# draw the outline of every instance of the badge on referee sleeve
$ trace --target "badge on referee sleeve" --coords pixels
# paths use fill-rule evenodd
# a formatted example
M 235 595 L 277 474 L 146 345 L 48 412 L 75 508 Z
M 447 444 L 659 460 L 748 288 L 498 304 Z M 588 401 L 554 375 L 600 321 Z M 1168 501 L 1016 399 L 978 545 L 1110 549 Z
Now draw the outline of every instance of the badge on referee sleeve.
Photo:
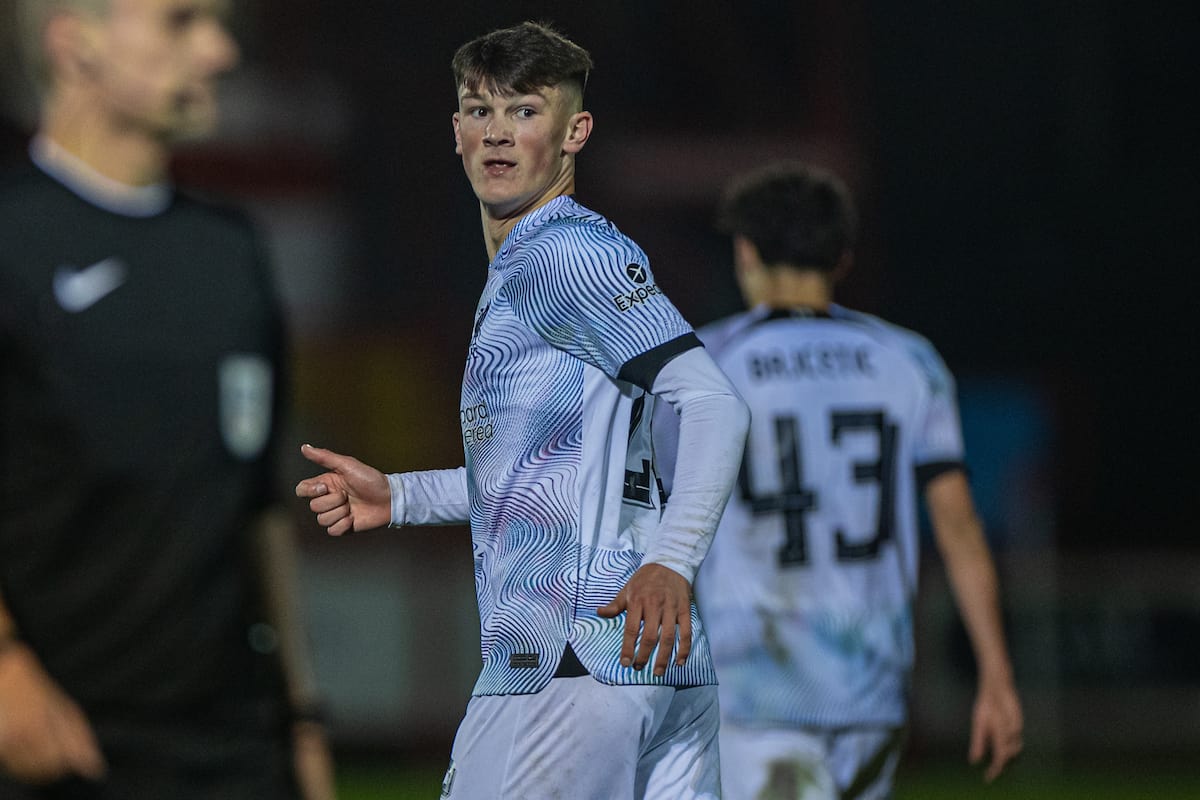
M 273 395 L 273 375 L 271 366 L 265 357 L 257 354 L 240 353 L 229 355 L 222 359 L 218 370 L 221 435 L 226 448 L 238 459 L 250 460 L 260 455 L 268 440 L 271 426 Z

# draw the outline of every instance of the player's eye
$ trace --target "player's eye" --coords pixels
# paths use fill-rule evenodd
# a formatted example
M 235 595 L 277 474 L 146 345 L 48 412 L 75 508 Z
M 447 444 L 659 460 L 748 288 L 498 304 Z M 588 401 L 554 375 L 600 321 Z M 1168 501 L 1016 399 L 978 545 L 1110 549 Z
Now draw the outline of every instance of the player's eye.
M 474 107 L 467 109 L 467 115 L 473 118 L 480 119 L 487 117 L 487 110 L 482 107 Z
M 522 107 L 517 110 L 516 115 L 519 119 L 529 119 L 536 115 L 536 110 L 530 107 Z

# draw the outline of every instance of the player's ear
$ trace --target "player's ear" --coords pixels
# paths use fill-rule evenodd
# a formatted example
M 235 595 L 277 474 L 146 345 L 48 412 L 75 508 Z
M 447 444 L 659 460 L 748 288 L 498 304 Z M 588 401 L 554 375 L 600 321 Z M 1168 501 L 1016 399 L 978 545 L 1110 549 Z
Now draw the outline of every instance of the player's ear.
M 742 235 L 734 235 L 733 242 L 735 277 L 744 301 L 747 307 L 753 307 L 766 300 L 766 290 L 765 269 L 757 246 L 748 238 Z
M 459 112 L 454 112 L 452 116 L 452 125 L 454 133 L 455 145 L 455 153 L 461 155 L 462 153 L 462 138 L 460 124 L 460 116 Z
M 739 274 L 761 268 L 762 262 L 758 248 L 749 238 L 741 234 L 733 235 L 734 265 Z
M 586 143 L 592 130 L 593 120 L 591 113 L 586 111 L 582 111 L 572 114 L 568 121 L 567 131 L 562 146 L 563 152 L 569 154 L 578 153 Z

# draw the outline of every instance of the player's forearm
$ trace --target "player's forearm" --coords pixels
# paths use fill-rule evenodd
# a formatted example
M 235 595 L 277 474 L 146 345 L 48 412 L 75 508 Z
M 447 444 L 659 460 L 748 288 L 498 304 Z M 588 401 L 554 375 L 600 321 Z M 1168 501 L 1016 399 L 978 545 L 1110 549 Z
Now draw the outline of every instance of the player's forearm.
M 430 470 L 388 474 L 387 478 L 391 494 L 391 526 L 414 525 L 430 526 L 439 525 L 459 525 L 468 523 L 470 519 L 470 509 L 465 466 L 454 469 Z
M 980 525 L 967 523 L 961 530 L 945 533 L 942 538 L 947 542 L 941 548 L 952 590 L 974 652 L 981 682 L 998 681 L 1011 682 L 1012 671 L 1003 628 L 999 597 L 999 584 L 996 571 Z
M 720 518 L 736 480 L 749 423 L 749 409 L 713 362 L 700 348 L 681 355 L 664 367 L 655 383 L 655 393 L 673 405 L 679 413 L 679 437 L 672 493 L 651 545 L 645 554 L 644 563 L 659 563 L 683 575 L 690 583 L 707 553 Z

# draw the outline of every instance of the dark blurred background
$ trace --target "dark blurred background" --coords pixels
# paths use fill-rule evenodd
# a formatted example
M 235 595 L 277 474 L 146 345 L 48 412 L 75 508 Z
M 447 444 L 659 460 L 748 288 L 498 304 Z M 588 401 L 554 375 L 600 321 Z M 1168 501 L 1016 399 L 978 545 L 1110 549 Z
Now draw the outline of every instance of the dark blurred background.
M 1188 4 L 982 0 L 969 3 L 800 0 L 794 2 L 460 3 L 414 7 L 390 1 L 251 0 L 238 6 L 235 28 L 244 48 L 243 66 L 228 82 L 226 123 L 218 140 L 182 154 L 179 180 L 236 197 L 254 211 L 270 237 L 297 349 L 295 437 L 357 455 L 387 471 L 461 464 L 455 413 L 464 347 L 486 265 L 476 204 L 453 151 L 451 55 L 459 43 L 526 18 L 550 21 L 591 51 L 596 62 L 586 101 L 596 129 L 579 162 L 578 198 L 608 216 L 648 252 L 658 282 L 697 326 L 739 308 L 728 245 L 711 227 L 716 194 L 731 175 L 775 157 L 811 159 L 842 173 L 858 197 L 865 236 L 840 300 L 926 334 L 958 377 L 973 481 L 1000 562 L 1017 671 L 1028 705 L 1031 751 L 1052 759 L 1075 753 L 1194 752 L 1200 745 L 1200 558 L 1195 520 L 1197 446 L 1193 269 L 1196 238 L 1195 167 L 1198 15 Z M 468 533 L 458 529 L 367 534 L 353 542 L 325 540 L 298 507 L 305 536 L 309 615 L 338 740 L 347 748 L 445 749 L 479 664 Z M 932 555 L 924 574 L 914 721 L 914 753 L 964 751 L 973 666 Z M 5 158 L 21 156 L 28 126 L 12 69 L 7 68 L 8 112 L 2 139 Z M 288 451 L 289 479 L 307 475 L 308 467 Z

